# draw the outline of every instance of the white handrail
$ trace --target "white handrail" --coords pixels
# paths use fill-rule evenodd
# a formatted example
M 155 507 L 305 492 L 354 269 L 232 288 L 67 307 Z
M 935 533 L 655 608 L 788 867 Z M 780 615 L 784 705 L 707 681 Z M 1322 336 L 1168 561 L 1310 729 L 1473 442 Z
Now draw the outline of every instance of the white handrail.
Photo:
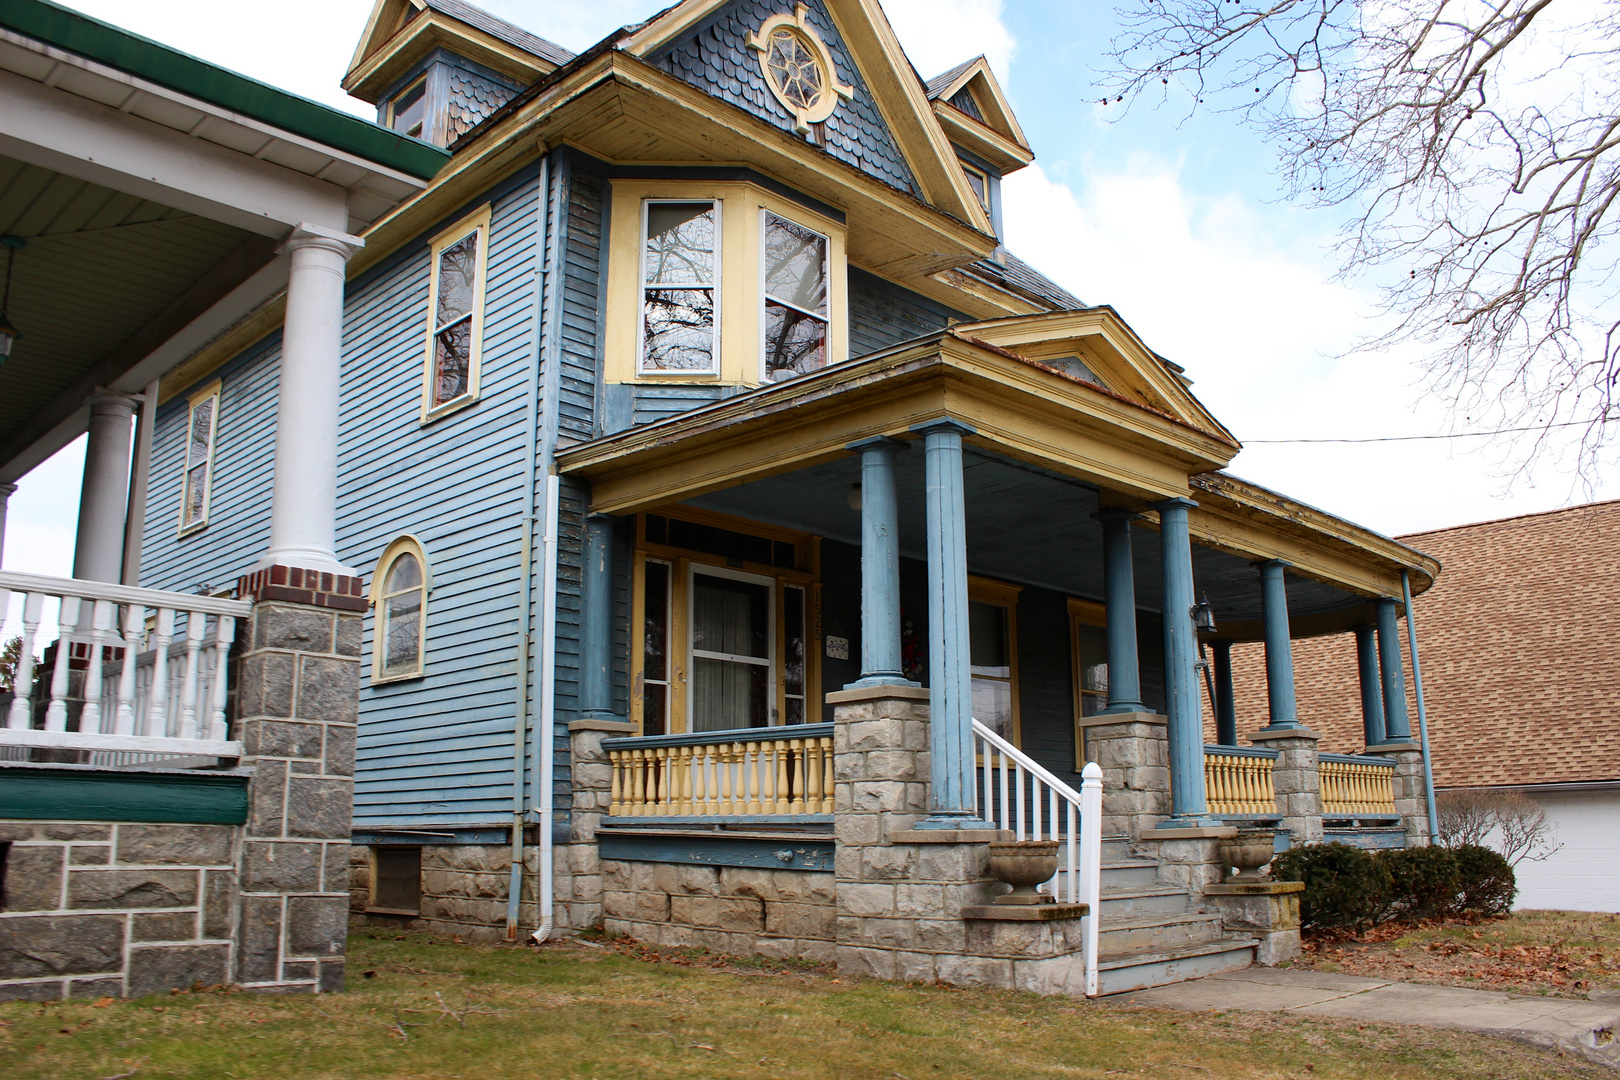
M 975 718 L 972 725 L 983 778 L 984 818 L 1003 830 L 1012 831 L 1017 840 L 1057 840 L 1064 846 L 1059 868 L 1066 870 L 1067 902 L 1087 904 L 1087 913 L 1082 922 L 1082 953 L 1087 997 L 1098 993 L 1097 955 L 1100 890 L 1102 769 L 1093 761 L 1084 766 L 1081 790 L 1077 791 Z M 1055 896 L 1057 876 L 1049 883 Z M 1043 825 L 1043 801 L 1046 805 Z

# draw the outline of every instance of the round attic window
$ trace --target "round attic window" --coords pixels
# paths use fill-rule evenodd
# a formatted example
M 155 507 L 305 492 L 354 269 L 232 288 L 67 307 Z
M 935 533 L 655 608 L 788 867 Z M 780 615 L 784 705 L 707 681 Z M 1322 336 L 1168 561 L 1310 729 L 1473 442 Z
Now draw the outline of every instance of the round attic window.
M 838 83 L 831 53 L 809 21 L 807 8 L 799 3 L 793 15 L 776 15 L 766 20 L 747 44 L 756 52 L 765 81 L 774 96 L 794 117 L 797 130 L 808 133 L 811 125 L 826 120 L 841 98 L 852 98 L 854 88 Z

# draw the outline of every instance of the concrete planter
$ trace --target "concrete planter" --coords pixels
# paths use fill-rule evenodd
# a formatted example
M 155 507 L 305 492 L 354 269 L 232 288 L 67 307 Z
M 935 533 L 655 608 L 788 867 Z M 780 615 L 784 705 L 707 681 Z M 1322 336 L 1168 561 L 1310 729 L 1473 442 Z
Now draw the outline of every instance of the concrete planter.
M 1250 882 L 1266 880 L 1261 871 L 1274 857 L 1275 831 L 1270 829 L 1240 829 L 1236 836 L 1220 840 L 1218 846 L 1218 854 L 1223 866 L 1236 868 L 1236 872 L 1227 880 L 1233 882 Z
M 1013 886 L 1012 892 L 995 898 L 994 903 L 1000 905 L 1023 905 L 1053 903 L 1055 897 L 1035 891 L 1038 885 L 1052 878 L 1057 873 L 1059 841 L 1027 841 L 993 842 L 989 844 L 989 868 L 992 876 Z

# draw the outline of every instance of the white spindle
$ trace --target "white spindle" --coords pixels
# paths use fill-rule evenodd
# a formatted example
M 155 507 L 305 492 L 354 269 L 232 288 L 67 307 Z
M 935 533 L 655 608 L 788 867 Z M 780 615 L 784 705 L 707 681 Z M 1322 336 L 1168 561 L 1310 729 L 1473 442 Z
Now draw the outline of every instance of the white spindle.
M 998 752 L 1000 779 L 1000 815 L 999 828 L 1004 831 L 1010 828 L 1010 820 L 1009 761 L 1006 755 Z
M 60 635 L 56 644 L 57 649 L 50 688 L 50 698 L 47 708 L 45 730 L 59 732 L 66 731 L 67 701 L 70 683 L 72 640 L 69 634 L 78 625 L 81 602 L 77 596 L 62 597 L 58 620 Z
M 109 601 L 97 599 L 93 604 L 90 626 L 90 641 L 83 690 L 83 704 L 80 717 L 79 730 L 84 733 L 100 733 L 102 729 L 102 701 L 104 689 L 102 682 L 103 651 L 109 626 L 113 623 L 114 607 Z
M 186 627 L 184 666 L 180 691 L 178 736 L 187 739 L 197 738 L 197 714 L 200 653 L 206 630 L 206 620 L 201 614 L 193 612 L 188 615 Z
M 37 629 L 41 620 L 45 595 L 37 592 L 25 592 L 23 607 L 23 632 L 21 649 L 14 676 L 14 698 L 11 704 L 7 725 L 9 729 L 28 729 L 32 727 L 32 694 L 34 685 L 35 651 Z
M 144 635 L 145 609 L 143 605 L 130 603 L 124 607 L 123 634 L 123 661 L 119 674 L 115 714 L 114 733 L 120 735 L 131 735 L 135 733 L 135 711 L 136 679 L 141 640 Z M 234 625 L 234 619 L 221 619 L 221 625 Z
M 160 737 L 168 735 L 169 713 L 168 703 L 169 689 L 169 647 L 173 638 L 174 614 L 172 609 L 159 607 L 156 612 L 152 641 L 154 658 L 145 723 L 142 734 Z
M 234 640 L 235 620 L 229 617 L 216 617 L 216 628 L 214 649 L 215 660 L 210 707 L 205 738 L 224 741 L 227 737 L 225 714 L 228 695 L 228 670 L 230 649 Z

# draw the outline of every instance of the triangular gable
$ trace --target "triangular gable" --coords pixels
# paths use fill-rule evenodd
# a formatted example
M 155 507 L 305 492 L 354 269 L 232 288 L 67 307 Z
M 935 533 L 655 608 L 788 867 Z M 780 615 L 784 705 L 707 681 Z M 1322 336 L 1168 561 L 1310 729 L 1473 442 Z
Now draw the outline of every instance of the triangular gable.
M 1103 307 L 958 324 L 952 331 L 1085 379 L 1079 367 L 1063 363 L 1069 358 L 1077 358 L 1096 383 L 1111 393 L 1156 410 L 1197 429 L 1236 442 L 1235 438 L 1192 394 L 1178 367 L 1151 351 L 1111 307 Z
M 843 101 L 826 121 L 825 150 L 984 232 L 994 232 L 987 215 L 973 193 L 916 77 L 876 0 L 806 0 L 796 5 L 784 0 L 684 0 L 639 28 L 620 48 L 786 129 L 794 130 L 794 120 L 775 100 L 747 43 L 769 17 L 802 12 L 834 57 L 838 77 L 856 90 L 851 100 Z
M 1034 156 L 1006 97 L 985 58 L 981 55 L 928 81 L 925 87 L 935 115 L 950 141 L 995 165 L 1005 174 L 1028 165 Z
M 376 103 L 409 68 L 440 45 L 526 87 L 573 58 L 573 53 L 494 16 L 462 0 L 377 0 L 341 85 L 360 99 Z

